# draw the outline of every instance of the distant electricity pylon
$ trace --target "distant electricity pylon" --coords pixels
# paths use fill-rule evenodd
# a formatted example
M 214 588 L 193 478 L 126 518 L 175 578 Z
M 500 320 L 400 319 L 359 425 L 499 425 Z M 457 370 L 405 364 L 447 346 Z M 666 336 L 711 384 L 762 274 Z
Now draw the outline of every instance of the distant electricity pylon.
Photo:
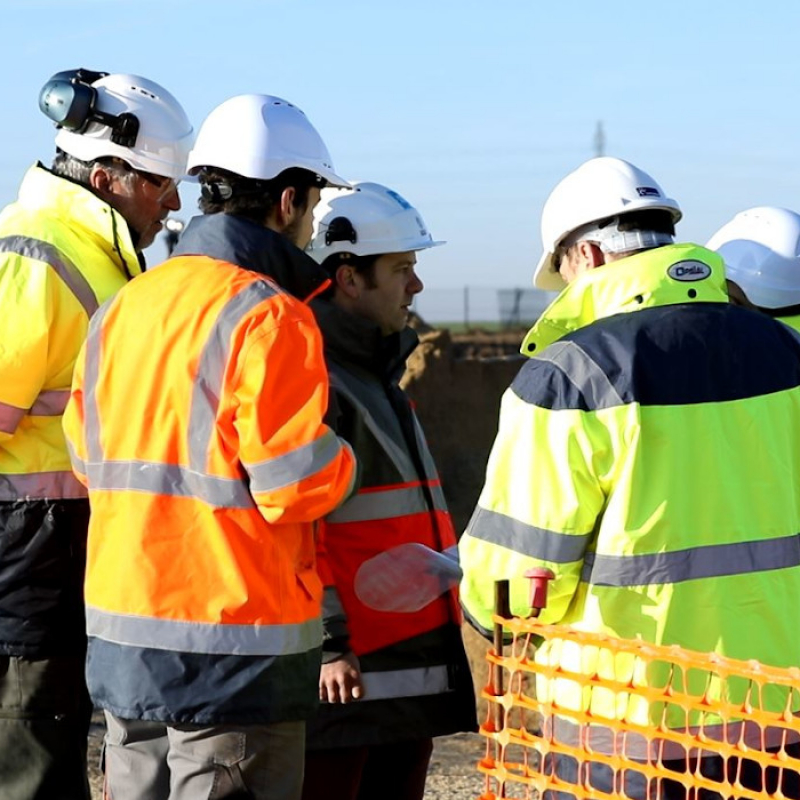
M 594 139 L 595 157 L 602 157 L 605 153 L 605 135 L 602 121 L 598 121 L 595 132 Z

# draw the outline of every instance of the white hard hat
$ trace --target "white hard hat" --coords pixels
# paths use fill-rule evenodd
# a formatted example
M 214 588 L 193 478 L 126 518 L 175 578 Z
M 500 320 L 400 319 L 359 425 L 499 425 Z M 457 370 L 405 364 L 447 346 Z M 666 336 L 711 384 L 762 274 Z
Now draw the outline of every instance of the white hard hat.
M 725 262 L 727 276 L 741 287 L 750 302 L 759 308 L 776 309 L 800 304 L 800 215 L 790 210 L 774 207 L 756 207 L 739 213 L 712 236 L 706 247 L 719 253 Z
M 202 124 L 188 162 L 188 170 L 194 174 L 202 167 L 218 167 L 247 178 L 269 181 L 288 168 L 301 168 L 317 174 L 334 186 L 349 186 L 348 182 L 335 173 L 329 152 L 318 132 L 298 107 L 278 97 L 259 94 L 249 94 L 233 97 L 215 108 Z
M 313 236 L 307 251 L 319 264 L 334 253 L 345 252 L 360 256 L 416 251 L 444 244 L 444 241 L 434 241 L 418 211 L 396 192 L 380 184 L 371 182 L 357 182 L 347 189 L 322 189 L 320 201 L 314 209 Z
M 553 256 L 558 246 L 573 232 L 589 223 L 640 210 L 662 209 L 671 212 L 674 223 L 681 219 L 682 214 L 676 201 L 667 197 L 661 188 L 651 176 L 626 161 L 611 157 L 600 157 L 589 160 L 564 178 L 550 194 L 543 209 L 541 227 L 544 252 L 534 272 L 533 282 L 536 287 L 547 290 L 562 290 L 566 284 L 554 267 Z
M 186 161 L 191 145 L 193 129 L 182 107 L 170 93 L 155 82 L 138 76 L 125 74 L 108 74 L 90 83 L 67 79 L 69 75 L 78 75 L 80 71 L 60 73 L 41 90 L 40 107 L 53 119 L 60 109 L 63 122 L 70 109 L 59 108 L 65 98 L 62 90 L 71 86 L 67 105 L 75 98 L 72 89 L 94 90 L 76 125 L 61 127 L 55 139 L 57 147 L 81 161 L 90 161 L 104 157 L 118 157 L 136 169 L 178 180 L 186 174 Z M 129 143 L 111 123 L 120 121 L 133 123 Z M 107 121 L 99 121 L 96 116 L 101 116 Z

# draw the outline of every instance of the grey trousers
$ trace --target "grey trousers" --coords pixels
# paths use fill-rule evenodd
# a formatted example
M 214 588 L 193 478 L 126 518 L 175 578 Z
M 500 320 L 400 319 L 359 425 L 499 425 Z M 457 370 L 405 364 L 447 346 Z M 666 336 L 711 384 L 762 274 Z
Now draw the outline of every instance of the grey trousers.
M 206 727 L 120 719 L 106 711 L 105 766 L 106 793 L 110 800 L 300 800 L 304 768 L 305 723 L 298 721 L 259 725 L 222 725 Z

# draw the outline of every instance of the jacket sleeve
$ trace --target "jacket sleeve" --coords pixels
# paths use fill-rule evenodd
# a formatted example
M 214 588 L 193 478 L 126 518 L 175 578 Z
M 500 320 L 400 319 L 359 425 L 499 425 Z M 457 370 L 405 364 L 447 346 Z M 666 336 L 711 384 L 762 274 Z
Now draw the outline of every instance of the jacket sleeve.
M 58 279 L 45 264 L 13 254 L 3 254 L 0 258 L 0 368 L 0 441 L 10 439 L 27 410 L 33 405 L 45 384 L 48 360 L 50 329 L 57 307 L 56 287 L 53 282 Z
M 337 588 L 333 570 L 330 563 L 327 547 L 328 526 L 323 519 L 319 525 L 316 543 L 317 569 L 324 588 L 322 611 L 323 635 L 323 663 L 327 663 L 340 657 L 350 650 L 349 639 L 349 630 L 347 616 Z M 331 385 L 327 412 L 325 418 L 327 423 L 337 435 L 347 439 L 351 427 L 352 415 L 351 408 Z M 354 493 L 357 489 L 358 479 L 355 479 Z
M 355 473 L 355 458 L 349 445 L 338 437 L 323 421 L 328 401 L 328 379 L 323 356 L 321 335 L 310 312 L 304 308 L 278 325 L 262 324 L 244 349 L 237 376 L 235 423 L 238 434 L 241 460 L 250 480 L 250 490 L 264 518 L 272 524 L 316 521 L 338 506 L 352 491 Z
M 317 570 L 324 588 L 323 592 L 322 613 L 323 632 L 322 659 L 324 664 L 339 658 L 350 650 L 347 616 L 338 591 L 328 557 L 326 545 L 327 526 L 323 520 L 319 525 L 316 542 Z
M 566 377 L 552 364 L 528 361 L 502 399 L 498 432 L 487 466 L 486 480 L 475 511 L 458 548 L 464 574 L 460 595 L 467 617 L 482 631 L 491 631 L 494 600 L 494 582 L 503 578 L 510 581 L 512 615 L 529 616 L 527 580 L 521 576 L 530 567 L 548 567 L 557 578 L 551 583 L 547 608 L 541 612 L 541 620 L 555 623 L 563 618 L 579 586 L 584 559 L 592 539 L 592 533 L 605 505 L 604 462 L 609 452 L 602 425 L 593 413 L 582 410 L 572 395 Z

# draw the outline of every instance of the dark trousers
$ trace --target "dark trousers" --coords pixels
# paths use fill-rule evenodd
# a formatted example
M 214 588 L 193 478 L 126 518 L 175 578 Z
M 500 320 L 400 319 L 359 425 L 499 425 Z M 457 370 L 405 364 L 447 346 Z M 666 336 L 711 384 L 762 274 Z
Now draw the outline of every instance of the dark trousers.
M 431 738 L 382 745 L 306 751 L 306 768 L 302 800 L 419 800 L 423 798 L 428 767 L 433 747 Z
M 31 660 L 19 657 L 0 656 L 0 796 L 5 800 L 86 800 L 90 797 L 86 766 L 87 741 L 92 709 L 84 679 L 85 659 L 81 657 L 63 657 Z
M 558 755 L 545 757 L 544 771 L 549 775 L 555 766 L 555 773 L 561 780 L 578 785 L 588 779 L 588 785 L 600 793 L 623 792 L 629 800 L 726 800 L 736 797 L 705 789 L 696 790 L 688 789 L 678 780 L 664 778 L 649 785 L 644 774 L 631 769 L 615 774 L 611 768 L 602 764 L 579 763 L 571 757 Z M 732 784 L 738 774 L 742 787 L 753 791 L 775 794 L 779 781 L 783 795 L 789 798 L 800 798 L 800 774 L 791 770 L 772 767 L 766 768 L 766 782 L 763 768 L 758 762 L 746 759 L 730 759 L 726 762 L 722 757 L 712 756 L 688 761 L 684 759 L 663 762 L 664 768 L 676 773 L 700 774 L 711 781 L 721 782 L 727 779 Z M 543 793 L 543 800 L 574 800 L 574 796 L 568 792 L 548 790 Z M 786 746 L 786 753 L 794 758 L 800 758 L 800 743 Z

